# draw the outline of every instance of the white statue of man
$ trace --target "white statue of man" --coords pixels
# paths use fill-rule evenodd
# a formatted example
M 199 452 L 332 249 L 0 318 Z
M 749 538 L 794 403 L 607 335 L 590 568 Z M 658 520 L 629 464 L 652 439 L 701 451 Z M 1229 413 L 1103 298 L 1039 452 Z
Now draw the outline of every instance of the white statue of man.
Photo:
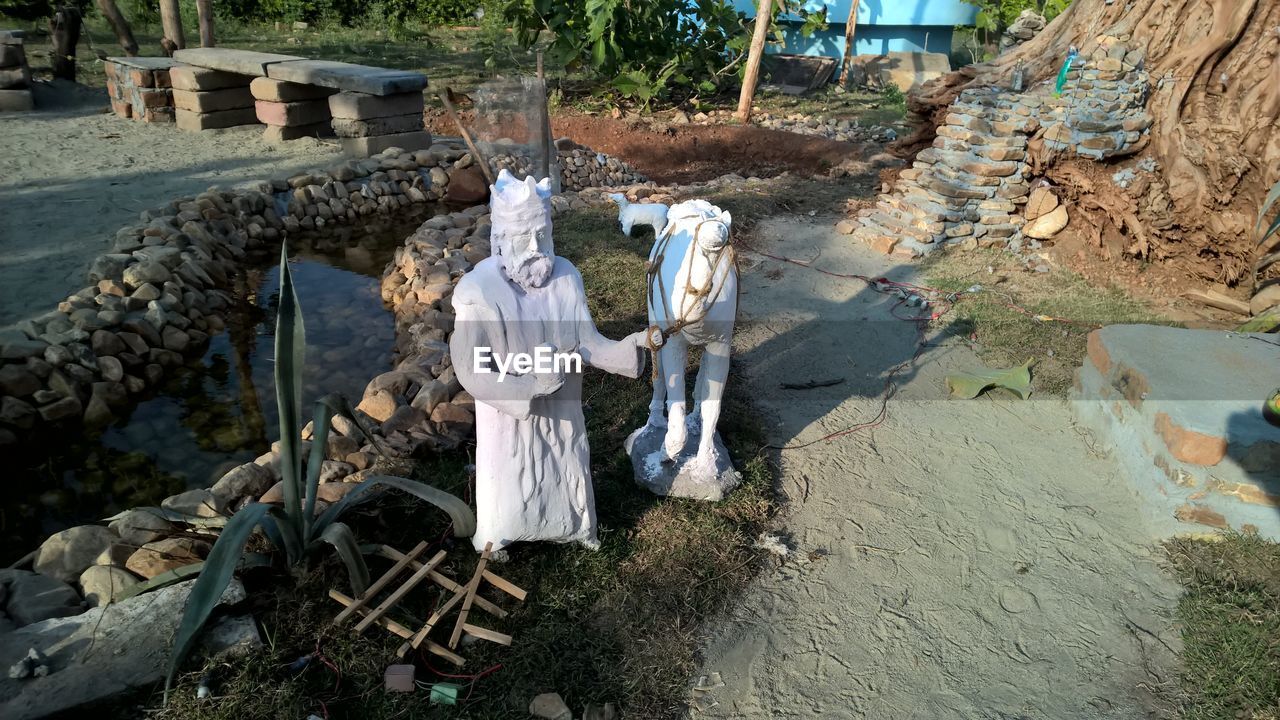
M 476 400 L 477 457 L 476 462 L 477 530 L 472 541 L 478 551 L 491 541 L 495 551 L 517 541 L 579 542 L 594 549 L 599 546 L 588 446 L 581 401 L 582 363 L 634 378 L 643 370 L 644 330 L 615 343 L 599 334 L 590 315 L 580 274 L 570 262 L 554 255 L 548 182 L 516 179 L 504 169 L 491 189 L 491 255 L 459 280 L 452 298 L 456 325 L 450 341 L 452 363 L 460 383 Z

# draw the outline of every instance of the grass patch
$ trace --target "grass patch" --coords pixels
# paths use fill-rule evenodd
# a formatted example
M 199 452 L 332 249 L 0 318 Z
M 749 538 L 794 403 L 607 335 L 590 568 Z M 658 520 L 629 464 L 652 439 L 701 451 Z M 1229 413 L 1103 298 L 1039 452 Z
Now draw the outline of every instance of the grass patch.
M 1182 625 L 1185 705 L 1183 717 L 1187 720 L 1238 718 L 1244 720 L 1277 720 L 1280 716 L 1280 545 L 1249 535 L 1230 533 L 1214 539 L 1174 538 L 1163 545 L 1172 570 L 1186 589 L 1177 608 Z
M 1085 358 L 1087 334 L 1093 329 L 1108 324 L 1163 322 L 1153 312 L 1117 288 L 1097 288 L 1075 273 L 1057 267 L 1048 273 L 1030 272 L 1019 258 L 999 250 L 983 249 L 974 251 L 935 253 L 921 265 L 928 285 L 951 294 L 981 284 L 983 291 L 967 296 L 939 321 L 946 332 L 970 339 L 984 362 L 993 367 L 1017 366 L 1034 357 L 1033 387 L 1037 392 L 1064 397 L 1072 384 L 1074 371 Z M 1043 321 L 1035 316 L 1047 316 L 1055 320 Z
M 431 669 L 474 674 L 501 663 L 501 669 L 473 685 L 458 679 L 469 699 L 459 707 L 430 707 L 422 694 L 399 696 L 382 691 L 382 673 L 401 641 L 376 628 L 357 638 L 328 626 L 339 607 L 325 596 L 327 587 L 346 587 L 343 571 L 331 560 L 294 585 L 275 585 L 279 578 L 248 578 L 269 644 L 246 660 L 212 664 L 184 676 L 162 718 L 325 717 L 400 718 L 526 718 L 529 700 L 539 692 L 559 692 L 577 713 L 587 703 L 616 702 L 627 718 L 682 717 L 688 680 L 695 669 L 699 627 L 741 591 L 763 558 L 752 546 L 773 512 L 771 474 L 764 459 L 752 456 L 764 436 L 746 397 L 730 383 L 720 429 L 745 479 L 741 487 L 721 503 L 660 499 L 636 487 L 622 443 L 626 435 L 645 421 L 650 390 L 647 379 L 633 380 L 589 370 L 584 379 L 584 396 L 602 548 L 597 552 L 545 543 L 515 546 L 500 573 L 531 592 L 526 603 L 501 602 L 513 612 L 504 621 L 481 615 L 480 623 L 516 637 L 510 649 L 482 642 L 462 649 L 468 666 L 460 672 L 429 654 L 418 660 L 418 679 L 438 680 Z M 604 333 L 615 338 L 644 326 L 644 262 L 650 240 L 621 237 L 613 212 L 588 208 L 556 219 L 557 252 L 573 261 L 582 272 L 593 316 Z M 395 499 L 350 517 L 361 542 L 385 542 L 404 549 L 421 540 L 441 537 L 443 517 L 410 500 Z M 415 475 L 466 497 L 465 450 L 420 461 Z M 469 577 L 476 555 L 464 541 L 449 559 L 445 572 L 455 578 Z M 428 615 L 436 598 L 419 588 L 401 608 L 420 620 Z M 319 661 L 296 675 L 285 666 L 318 648 L 341 672 L 341 678 Z M 204 672 L 214 674 L 216 702 L 196 701 L 196 685 Z M 390 563 L 374 564 L 375 577 Z

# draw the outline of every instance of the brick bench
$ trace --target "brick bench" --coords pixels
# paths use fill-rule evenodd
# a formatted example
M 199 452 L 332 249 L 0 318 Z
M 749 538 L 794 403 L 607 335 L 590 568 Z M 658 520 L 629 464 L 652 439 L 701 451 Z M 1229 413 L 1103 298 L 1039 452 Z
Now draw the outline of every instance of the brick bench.
M 171 87 L 170 70 L 178 64 L 169 58 L 159 57 L 112 57 L 104 60 L 104 72 L 107 78 L 107 88 L 113 112 L 122 118 L 131 118 L 145 122 L 173 122 L 175 118 L 173 95 Z
M 174 59 L 202 71 L 240 78 L 239 87 L 247 87 L 252 101 L 240 108 L 204 111 L 209 115 L 224 113 L 218 117 L 191 118 L 184 121 L 180 110 L 179 128 L 197 130 L 255 122 L 267 125 L 264 136 L 269 141 L 284 141 L 306 136 L 337 135 L 347 154 L 366 157 L 393 145 L 409 151 L 430 147 L 431 137 L 422 124 L 423 100 L 422 91 L 428 81 L 420 73 L 331 61 L 309 60 L 292 56 L 222 48 L 192 48 L 175 52 Z M 253 106 L 252 121 L 246 108 Z
M 1156 526 L 1174 535 L 1193 527 L 1250 530 L 1280 541 L 1280 430 L 1265 422 L 1261 405 L 1275 388 L 1278 351 L 1270 336 L 1140 325 L 1113 325 L 1092 332 L 1088 339 L 1088 356 L 1077 374 L 1072 399 L 1077 415 L 1115 455 Z

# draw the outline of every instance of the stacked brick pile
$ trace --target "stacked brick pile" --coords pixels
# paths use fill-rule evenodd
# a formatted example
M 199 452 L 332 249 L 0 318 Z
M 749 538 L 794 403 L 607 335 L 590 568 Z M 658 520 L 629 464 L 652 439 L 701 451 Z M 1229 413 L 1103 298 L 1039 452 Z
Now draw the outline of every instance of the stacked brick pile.
M 263 138 L 269 142 L 287 141 L 305 137 L 332 136 L 331 121 L 328 98 L 338 91 L 328 88 L 260 77 L 254 79 L 250 86 L 254 100 L 257 120 L 267 126 Z
M 160 57 L 126 57 L 122 58 L 108 58 L 104 63 L 108 92 L 113 112 L 118 116 L 148 122 L 174 122 L 174 104 L 171 86 L 170 70 L 177 64 L 172 59 Z
M 177 124 L 183 131 L 195 131 L 223 128 L 257 123 L 253 94 L 250 89 L 251 76 L 185 65 L 180 65 L 171 69 L 170 76 L 172 81 Z
M 1147 75 L 1136 67 L 1142 61 L 1115 38 L 1104 38 L 1098 51 L 1070 73 L 1062 95 L 1054 95 L 1052 82 L 1041 84 L 1023 95 L 992 87 L 967 89 L 953 102 L 932 146 L 918 154 L 912 167 L 903 171 L 894 190 L 878 197 L 876 206 L 860 211 L 855 222 L 843 221 L 840 227 L 880 252 L 917 258 L 948 244 L 1006 248 L 1016 251 L 1024 247 L 1024 226 L 1030 216 L 1020 211 L 1032 189 L 1026 151 L 1031 140 L 1040 140 L 1050 152 L 1069 152 L 1095 159 L 1133 153 L 1144 145 L 1143 133 L 1152 122 L 1145 110 Z M 1045 237 L 1041 222 L 1034 234 L 1027 226 L 1027 237 Z M 1066 223 L 1065 208 L 1054 218 L 1061 218 L 1053 233 Z
M 34 106 L 30 85 L 30 71 L 26 60 L 22 31 L 0 31 L 0 111 L 14 111 L 31 110 Z
M 372 155 L 392 146 L 408 149 L 419 149 L 431 146 L 431 135 L 424 130 L 423 116 L 424 102 L 421 91 L 381 95 L 347 91 L 329 96 L 328 106 L 332 119 L 332 130 L 341 140 L 345 151 L 352 156 Z

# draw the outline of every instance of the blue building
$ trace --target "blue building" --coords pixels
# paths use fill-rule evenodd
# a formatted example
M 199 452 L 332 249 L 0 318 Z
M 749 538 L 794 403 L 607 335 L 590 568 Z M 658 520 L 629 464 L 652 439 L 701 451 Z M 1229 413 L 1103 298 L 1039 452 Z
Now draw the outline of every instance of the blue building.
M 954 26 L 974 25 L 978 8 L 958 0 L 861 0 L 858 7 L 855 40 L 855 55 L 878 55 L 896 51 L 950 53 Z M 803 0 L 803 7 L 810 12 L 827 8 L 828 30 L 816 32 L 808 38 L 800 36 L 800 18 L 793 15 L 784 34 L 786 47 L 770 46 L 771 52 L 841 58 L 844 51 L 845 28 L 852 0 Z M 757 4 L 754 0 L 733 0 L 734 6 L 749 17 L 754 17 Z

